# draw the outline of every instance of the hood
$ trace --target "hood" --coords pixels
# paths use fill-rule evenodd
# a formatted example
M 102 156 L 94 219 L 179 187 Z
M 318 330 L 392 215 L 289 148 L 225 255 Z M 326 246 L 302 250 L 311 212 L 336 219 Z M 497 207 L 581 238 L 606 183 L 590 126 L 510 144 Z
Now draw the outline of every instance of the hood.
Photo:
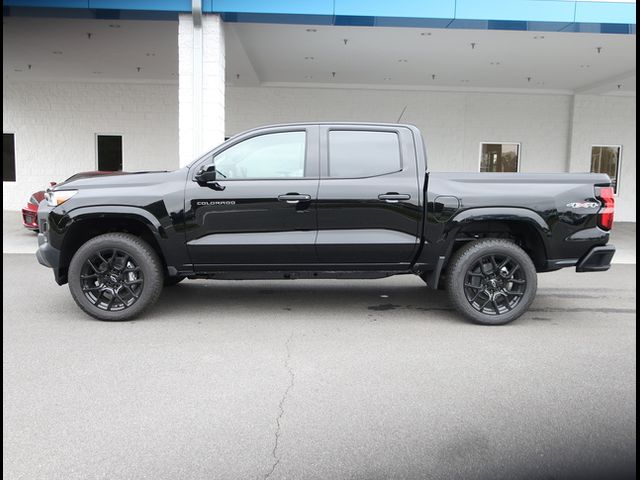
M 114 175 L 118 175 L 127 174 L 130 172 L 116 171 L 88 171 L 86 172 L 81 172 L 77 173 L 66 179 L 63 183 L 83 178 L 88 178 L 97 176 Z
M 61 190 L 87 188 L 100 188 L 128 186 L 144 186 L 162 182 L 171 172 L 167 171 L 117 172 L 109 172 L 96 171 L 92 172 L 84 172 L 73 175 L 63 182 L 54 186 L 51 190 Z

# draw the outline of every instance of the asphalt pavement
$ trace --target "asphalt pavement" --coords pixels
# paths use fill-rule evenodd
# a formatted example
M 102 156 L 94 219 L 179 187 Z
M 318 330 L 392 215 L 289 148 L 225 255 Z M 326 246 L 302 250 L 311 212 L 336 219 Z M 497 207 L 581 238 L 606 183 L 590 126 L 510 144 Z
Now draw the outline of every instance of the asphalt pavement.
M 450 309 L 445 292 L 428 290 L 419 279 L 411 276 L 359 281 L 189 281 L 165 290 L 159 303 L 136 322 L 106 323 L 87 318 L 75 305 L 66 287 L 56 286 L 51 271 L 38 265 L 33 255 L 4 254 L 3 279 L 3 479 L 390 479 L 635 478 L 636 416 L 636 264 L 614 265 L 609 272 L 576 274 L 572 269 L 539 275 L 539 293 L 530 311 L 509 326 L 485 327 L 468 323 Z

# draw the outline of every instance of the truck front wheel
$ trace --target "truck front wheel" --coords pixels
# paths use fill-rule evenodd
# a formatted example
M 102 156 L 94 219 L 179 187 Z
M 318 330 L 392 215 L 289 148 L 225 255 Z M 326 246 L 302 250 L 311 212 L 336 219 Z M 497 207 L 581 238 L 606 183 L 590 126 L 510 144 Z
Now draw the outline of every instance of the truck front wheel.
M 484 239 L 469 243 L 455 253 L 450 263 L 447 287 L 451 301 L 456 309 L 466 317 L 476 323 L 487 325 L 503 325 L 520 317 L 529 307 L 535 296 L 537 288 L 537 276 L 535 267 L 529 256 L 514 243 L 499 239 Z
M 107 321 L 122 321 L 132 319 L 157 301 L 162 289 L 164 276 L 161 262 L 153 248 L 141 239 L 133 235 L 121 233 L 109 233 L 92 238 L 80 247 L 71 260 L 68 272 L 69 288 L 76 303 L 84 312 L 97 319 Z

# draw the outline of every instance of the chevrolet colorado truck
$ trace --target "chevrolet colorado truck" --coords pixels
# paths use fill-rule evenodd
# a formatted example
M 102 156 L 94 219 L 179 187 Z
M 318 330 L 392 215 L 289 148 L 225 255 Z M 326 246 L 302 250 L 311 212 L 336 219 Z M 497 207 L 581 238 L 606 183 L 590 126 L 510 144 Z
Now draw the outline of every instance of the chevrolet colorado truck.
M 511 322 L 525 312 L 536 295 L 537 274 L 571 266 L 578 272 L 607 271 L 616 248 L 608 243 L 614 212 L 614 195 L 609 176 L 600 174 L 429 173 L 422 135 L 415 126 L 395 124 L 315 123 L 268 126 L 238 134 L 187 166 L 174 171 L 136 173 L 72 178 L 49 189 L 38 211 L 38 261 L 53 270 L 57 284 L 68 284 L 75 302 L 86 313 L 100 320 L 116 321 L 134 318 L 159 298 L 162 288 L 189 278 L 223 279 L 378 278 L 407 273 L 421 277 L 430 289 L 447 288 L 452 305 L 467 318 L 480 324 L 495 325 Z

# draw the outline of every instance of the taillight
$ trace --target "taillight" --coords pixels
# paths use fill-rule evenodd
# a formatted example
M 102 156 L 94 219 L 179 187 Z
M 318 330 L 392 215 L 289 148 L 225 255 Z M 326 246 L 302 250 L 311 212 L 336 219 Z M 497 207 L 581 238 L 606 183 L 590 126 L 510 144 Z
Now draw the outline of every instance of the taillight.
M 612 187 L 601 187 L 596 189 L 596 196 L 604 203 L 598 213 L 598 225 L 605 230 L 609 230 L 613 227 L 615 205 L 614 190 Z

